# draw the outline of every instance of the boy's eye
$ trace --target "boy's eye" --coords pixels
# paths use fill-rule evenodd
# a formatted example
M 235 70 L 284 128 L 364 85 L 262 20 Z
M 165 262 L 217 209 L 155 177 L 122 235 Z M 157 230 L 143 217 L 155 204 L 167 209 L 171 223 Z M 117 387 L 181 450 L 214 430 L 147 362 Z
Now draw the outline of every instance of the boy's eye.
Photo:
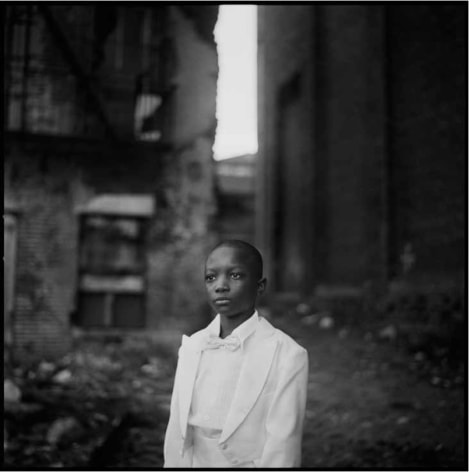
M 205 276 L 205 281 L 207 282 L 211 282 L 215 280 L 215 276 L 211 274 Z
M 235 272 L 231 274 L 231 277 L 236 280 L 241 278 L 241 274 L 236 272 Z

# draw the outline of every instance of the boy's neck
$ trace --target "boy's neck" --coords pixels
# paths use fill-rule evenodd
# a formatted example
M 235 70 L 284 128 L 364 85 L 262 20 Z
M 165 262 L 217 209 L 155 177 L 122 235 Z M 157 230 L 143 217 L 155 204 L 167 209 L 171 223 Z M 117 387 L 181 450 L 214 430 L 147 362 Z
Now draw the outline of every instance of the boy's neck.
M 251 317 L 254 314 L 255 310 L 254 308 L 253 310 L 245 313 L 243 313 L 234 317 L 227 317 L 220 313 L 220 337 L 224 338 L 228 336 L 239 326 Z

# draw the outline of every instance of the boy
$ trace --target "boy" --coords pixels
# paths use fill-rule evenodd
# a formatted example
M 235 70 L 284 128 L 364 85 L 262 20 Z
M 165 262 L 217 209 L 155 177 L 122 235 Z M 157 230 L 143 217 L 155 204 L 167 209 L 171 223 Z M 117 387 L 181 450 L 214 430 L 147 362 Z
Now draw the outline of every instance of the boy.
M 307 352 L 286 334 L 275 328 L 257 313 L 255 306 L 257 296 L 265 290 L 267 280 L 262 277 L 262 257 L 256 248 L 243 241 L 231 240 L 218 244 L 207 257 L 205 268 L 205 281 L 208 298 L 217 315 L 208 326 L 189 337 L 183 336 L 173 390 L 169 420 L 164 445 L 165 467 L 231 468 L 236 467 L 279 468 L 300 466 L 302 432 L 307 390 L 308 362 Z

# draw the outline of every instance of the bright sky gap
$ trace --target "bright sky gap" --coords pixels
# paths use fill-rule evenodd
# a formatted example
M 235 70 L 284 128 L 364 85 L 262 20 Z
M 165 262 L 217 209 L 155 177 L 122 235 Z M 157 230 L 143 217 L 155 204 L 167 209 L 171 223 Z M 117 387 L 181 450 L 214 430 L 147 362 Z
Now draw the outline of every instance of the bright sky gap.
M 257 152 L 257 13 L 255 5 L 220 5 L 219 15 L 215 30 L 219 61 L 219 74 L 217 92 L 217 118 L 218 122 L 214 146 L 214 156 L 216 160 Z

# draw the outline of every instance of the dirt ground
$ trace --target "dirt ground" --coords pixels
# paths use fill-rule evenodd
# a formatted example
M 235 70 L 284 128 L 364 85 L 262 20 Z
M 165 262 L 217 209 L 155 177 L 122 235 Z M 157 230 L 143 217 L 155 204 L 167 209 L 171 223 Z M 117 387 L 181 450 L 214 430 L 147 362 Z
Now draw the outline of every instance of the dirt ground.
M 425 361 L 418 355 L 411 356 L 395 340 L 381 339 L 369 332 L 354 328 L 326 329 L 315 328 L 309 329 L 282 320 L 279 324 L 301 344 L 308 349 L 310 362 L 309 391 L 305 424 L 303 467 L 352 469 L 361 468 L 384 469 L 421 469 L 425 470 L 456 469 L 467 469 L 467 460 L 464 382 L 461 368 L 452 370 Z
M 467 470 L 465 391 L 465 374 L 462 364 L 449 366 L 441 359 L 428 359 L 423 352 L 410 352 L 391 329 L 388 334 L 339 323 L 335 320 L 313 323 L 289 314 L 272 321 L 308 349 L 310 361 L 309 390 L 304 434 L 303 467 L 323 469 L 336 468 L 347 470 L 361 468 L 384 469 Z M 44 467 L 121 468 L 155 468 L 163 466 L 162 445 L 168 415 L 177 346 L 173 343 L 159 344 L 148 338 L 117 338 L 104 342 L 90 340 L 77 342 L 76 350 L 57 363 L 15 368 L 9 376 L 21 390 L 21 401 L 5 404 L 4 423 L 4 468 Z

